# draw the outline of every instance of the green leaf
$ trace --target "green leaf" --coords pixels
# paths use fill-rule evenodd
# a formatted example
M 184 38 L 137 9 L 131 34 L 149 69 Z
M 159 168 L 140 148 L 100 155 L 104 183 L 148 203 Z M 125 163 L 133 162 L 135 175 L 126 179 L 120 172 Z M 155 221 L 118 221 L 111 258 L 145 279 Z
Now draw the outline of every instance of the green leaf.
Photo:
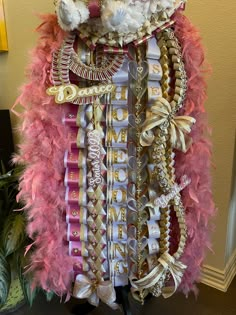
M 8 216 L 4 224 L 2 235 L 2 242 L 4 250 L 4 253 L 6 257 L 14 252 L 18 249 L 19 249 L 25 239 L 25 221 L 23 213 L 19 213 L 15 214 L 15 213 Z
M 48 291 L 44 291 L 46 296 L 47 301 L 49 302 L 53 299 L 54 295 L 55 295 L 53 291 L 47 292 Z
M 21 175 L 22 175 L 24 168 L 23 166 L 18 166 L 6 173 L 4 170 L 3 174 L 0 174 L 0 187 L 1 189 L 7 187 L 11 186 L 15 187 L 17 186 Z
M 24 293 L 24 295 L 30 306 L 31 308 L 32 306 L 34 301 L 39 291 L 39 289 L 38 288 L 34 288 L 32 291 L 31 284 L 31 283 L 25 279 L 24 283 L 24 287 L 22 287 L 22 289 Z
M 26 300 L 31 307 L 39 291 L 39 288 L 36 288 L 32 290 L 31 285 L 31 277 L 30 279 L 31 273 L 23 274 L 24 266 L 26 266 L 28 263 L 25 257 L 22 255 L 21 255 L 19 251 L 17 259 L 18 261 L 18 274 L 23 292 Z
M 7 299 L 10 287 L 11 279 L 11 275 L 10 266 L 3 254 L 1 250 L 0 252 L 0 308 L 4 305 Z
M 21 271 L 21 275 L 19 275 L 20 280 L 22 289 L 24 294 L 24 296 L 29 305 L 32 306 L 35 299 L 39 291 L 39 289 L 38 288 L 34 288 L 32 291 L 31 284 L 31 283 L 28 277 L 29 276 L 24 276 Z
M 6 173 L 6 169 L 4 164 L 2 160 L 1 161 L 1 174 L 5 174 Z

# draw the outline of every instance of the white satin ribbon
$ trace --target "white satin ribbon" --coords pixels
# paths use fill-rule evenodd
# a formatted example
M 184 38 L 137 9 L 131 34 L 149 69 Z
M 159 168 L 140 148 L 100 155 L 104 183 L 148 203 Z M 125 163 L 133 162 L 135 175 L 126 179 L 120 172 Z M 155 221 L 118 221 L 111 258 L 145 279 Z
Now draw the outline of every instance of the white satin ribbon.
M 149 39 L 147 43 L 147 50 L 146 55 L 147 59 L 152 59 L 159 60 L 161 56 L 161 52 L 159 46 L 157 45 L 157 41 L 155 37 L 154 37 L 150 39 Z
M 93 305 L 97 307 L 99 304 L 99 300 L 100 300 L 115 310 L 119 308 L 118 304 L 116 302 L 115 304 L 116 298 L 116 293 L 111 281 L 105 281 L 97 282 L 96 280 L 92 280 L 85 276 L 86 275 L 79 274 L 76 278 L 73 290 L 73 296 L 79 299 L 88 299 L 88 302 Z
M 155 137 L 152 129 L 156 127 L 160 127 L 165 125 L 169 130 L 172 147 L 180 150 L 186 152 L 191 144 L 191 139 L 186 135 L 191 132 L 191 127 L 196 121 L 195 119 L 189 116 L 172 116 L 172 110 L 171 106 L 167 100 L 161 97 L 157 99 L 151 108 L 148 116 L 143 126 L 141 135 L 140 142 L 142 146 L 150 146 L 153 142 Z

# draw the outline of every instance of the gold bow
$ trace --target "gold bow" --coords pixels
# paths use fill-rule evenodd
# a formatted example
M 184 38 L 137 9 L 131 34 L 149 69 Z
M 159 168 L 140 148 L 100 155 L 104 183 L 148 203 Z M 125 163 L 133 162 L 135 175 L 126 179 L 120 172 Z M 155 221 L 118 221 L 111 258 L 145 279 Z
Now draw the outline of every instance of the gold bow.
M 88 302 L 93 305 L 97 307 L 99 304 L 99 298 L 103 302 L 109 306 L 114 310 L 119 308 L 118 304 L 115 303 L 116 297 L 115 289 L 114 288 L 111 281 L 102 281 L 98 282 L 97 280 L 92 280 L 85 276 L 80 274 L 81 275 L 77 275 L 74 286 L 73 291 L 73 296 L 79 299 L 88 299 Z
M 185 270 L 186 266 L 179 261 L 176 261 L 174 257 L 167 252 L 164 252 L 158 260 L 159 264 L 146 276 L 143 278 L 138 280 L 134 279 L 130 279 L 133 287 L 133 292 L 135 293 L 138 291 L 148 291 L 152 292 L 156 285 L 158 287 L 159 281 L 161 285 L 164 278 L 166 278 L 167 274 L 170 273 L 174 281 L 174 285 L 168 287 L 164 285 L 161 289 L 161 293 L 164 298 L 168 298 L 172 296 L 176 291 L 181 282 L 182 277 Z
M 195 119 L 189 116 L 173 116 L 171 106 L 167 100 L 163 98 L 158 98 L 155 103 L 147 114 L 147 118 L 143 125 L 142 131 L 140 139 L 140 144 L 143 146 L 150 146 L 153 142 L 155 137 L 152 129 L 156 127 L 165 127 L 169 129 L 170 139 L 172 147 L 180 150 L 186 152 L 191 144 L 191 138 L 186 135 L 191 132 L 191 127 L 196 121 Z

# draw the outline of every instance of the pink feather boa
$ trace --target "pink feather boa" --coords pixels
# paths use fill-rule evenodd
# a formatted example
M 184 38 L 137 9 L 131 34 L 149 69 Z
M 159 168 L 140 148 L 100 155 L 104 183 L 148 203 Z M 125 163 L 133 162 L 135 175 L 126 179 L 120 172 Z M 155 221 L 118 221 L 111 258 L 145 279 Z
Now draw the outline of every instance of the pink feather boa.
M 50 81 L 50 72 L 53 52 L 61 45 L 65 35 L 58 25 L 55 15 L 42 16 L 43 23 L 37 29 L 41 36 L 38 44 L 32 53 L 32 63 L 28 71 L 29 84 L 24 85 L 18 101 L 25 109 L 23 115 L 23 123 L 19 130 L 23 139 L 18 156 L 14 160 L 18 163 L 26 164 L 26 169 L 21 179 L 19 198 L 24 200 L 28 218 L 27 230 L 29 237 L 33 239 L 35 250 L 31 251 L 29 271 L 33 273 L 33 286 L 39 286 L 46 290 L 52 290 L 59 295 L 70 294 L 71 288 L 71 272 L 73 268 L 74 259 L 67 254 L 68 246 L 62 241 L 66 230 L 65 221 L 63 217 L 63 212 L 65 208 L 65 190 L 63 181 L 64 173 L 63 158 L 69 142 L 67 137 L 68 131 L 62 123 L 62 119 L 68 106 L 59 106 L 55 104 L 52 98 L 46 95 L 46 88 L 53 84 Z
M 49 76 L 53 52 L 60 46 L 65 35 L 57 24 L 57 20 L 55 15 L 42 16 L 43 22 L 37 30 L 41 35 L 38 45 L 32 54 L 32 63 L 28 71 L 29 83 L 25 85 L 19 98 L 19 102 L 24 106 L 23 122 L 19 130 L 23 139 L 19 153 L 13 160 L 17 163 L 22 163 L 26 165 L 26 169 L 21 179 L 19 197 L 24 201 L 29 221 L 27 229 L 28 234 L 34 241 L 35 250 L 31 254 L 29 271 L 34 274 L 33 281 L 33 286 L 39 286 L 46 290 L 52 290 L 61 296 L 64 294 L 71 295 L 71 273 L 75 258 L 69 257 L 67 245 L 62 241 L 66 228 L 63 216 L 63 212 L 65 208 L 65 189 L 63 183 L 64 173 L 63 158 L 68 142 L 68 131 L 62 123 L 62 118 L 67 110 L 67 106 L 56 105 L 51 98 L 46 95 L 46 88 L 51 84 Z M 211 186 L 209 173 L 211 150 L 210 142 L 205 138 L 208 130 L 203 105 L 206 98 L 206 85 L 201 71 L 204 59 L 204 55 L 198 33 L 186 18 L 180 14 L 176 14 L 175 32 L 183 48 L 183 55 L 189 80 L 187 96 L 184 107 L 183 114 L 190 115 L 196 118 L 197 122 L 192 133 L 193 145 L 187 154 L 177 153 L 176 170 L 178 179 L 185 174 L 191 178 L 192 182 L 183 192 L 183 198 L 187 211 L 187 221 L 189 237 L 182 261 L 188 265 L 180 288 L 185 294 L 194 289 L 194 281 L 199 280 L 200 267 L 204 257 L 205 249 L 210 247 L 209 236 L 209 219 L 215 212 L 210 186 Z
M 186 217 L 188 232 L 188 239 L 186 248 L 181 260 L 188 266 L 179 289 L 187 295 L 192 290 L 197 291 L 194 282 L 200 280 L 200 269 L 205 256 L 206 250 L 211 248 L 209 234 L 211 227 L 209 220 L 216 212 L 212 196 L 210 171 L 211 163 L 211 144 L 208 138 L 209 132 L 206 115 L 204 108 L 204 103 L 206 99 L 206 83 L 204 77 L 204 72 L 209 71 L 209 67 L 204 62 L 205 57 L 199 34 L 196 29 L 186 17 L 178 12 L 175 17 L 175 33 L 181 45 L 188 79 L 188 88 L 184 107 L 181 114 L 194 117 L 197 121 L 193 128 L 191 135 L 192 136 L 193 144 L 187 153 L 176 152 L 176 175 L 179 180 L 185 173 L 191 180 L 191 184 L 182 192 L 183 200 L 186 211 Z

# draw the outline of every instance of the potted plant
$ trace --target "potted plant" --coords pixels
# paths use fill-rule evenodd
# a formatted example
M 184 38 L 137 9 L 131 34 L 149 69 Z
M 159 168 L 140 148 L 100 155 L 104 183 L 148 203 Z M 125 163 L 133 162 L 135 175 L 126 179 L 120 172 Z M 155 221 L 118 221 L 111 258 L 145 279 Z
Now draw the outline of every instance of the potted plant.
M 0 164 L 0 315 L 6 314 L 17 309 L 27 302 L 31 307 L 39 290 L 38 288 L 32 289 L 31 287 L 30 274 L 25 274 L 24 272 L 27 265 L 27 254 L 25 258 L 25 251 L 26 247 L 30 242 L 25 233 L 26 221 L 24 211 L 20 211 L 23 206 L 20 202 L 17 202 L 18 186 L 19 181 L 22 171 L 22 167 L 17 166 L 7 173 L 2 162 Z M 49 292 L 43 291 L 46 296 L 47 301 L 51 301 L 54 295 L 53 292 Z
M 33 298 L 29 283 L 23 275 L 24 261 L 24 249 L 27 244 L 27 238 L 25 232 L 25 216 L 23 211 L 19 211 L 22 206 L 16 199 L 18 191 L 18 182 L 22 170 L 20 167 L 16 167 L 7 173 L 2 162 L 1 164 L 0 169 L 0 314 L 4 314 L 15 309 L 24 304 L 27 298 L 31 304 L 33 299 Z

